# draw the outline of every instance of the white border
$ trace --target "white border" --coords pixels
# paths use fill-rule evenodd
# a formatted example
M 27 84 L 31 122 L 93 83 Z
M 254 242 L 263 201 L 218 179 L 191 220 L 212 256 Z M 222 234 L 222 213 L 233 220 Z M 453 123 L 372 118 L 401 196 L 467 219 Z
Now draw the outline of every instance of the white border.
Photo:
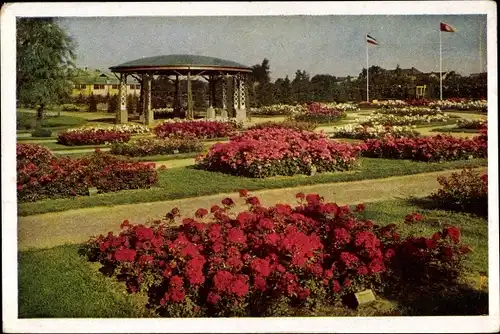
M 3 5 L 1 12 L 1 80 L 2 196 L 2 236 L 3 332 L 38 332 L 42 333 L 75 332 L 207 332 L 404 332 L 495 332 L 500 329 L 498 276 L 499 270 L 498 241 L 499 231 L 498 208 L 498 159 L 497 146 L 493 144 L 498 142 L 498 125 L 497 66 L 496 3 L 489 1 L 433 1 L 391 2 L 273 2 L 177 3 L 19 3 Z M 366 15 L 379 14 L 394 15 L 437 14 L 445 15 L 456 14 L 487 14 L 488 67 L 489 141 L 489 206 L 490 210 L 489 227 L 489 305 L 490 315 L 486 317 L 442 317 L 324 318 L 220 319 L 123 319 L 117 320 L 63 319 L 17 320 L 17 211 L 15 185 L 15 142 L 16 134 L 14 124 L 15 116 L 15 16 L 64 16 L 83 17 L 106 16 L 201 16 L 312 15 Z

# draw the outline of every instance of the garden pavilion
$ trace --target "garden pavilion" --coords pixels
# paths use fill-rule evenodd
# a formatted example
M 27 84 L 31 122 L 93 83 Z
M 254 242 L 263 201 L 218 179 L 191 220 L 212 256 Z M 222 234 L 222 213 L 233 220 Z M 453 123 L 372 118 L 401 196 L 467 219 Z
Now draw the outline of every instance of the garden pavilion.
M 187 77 L 187 118 L 194 118 L 191 80 L 196 77 L 201 77 L 209 82 L 209 105 L 207 112 L 207 119 L 215 119 L 214 106 L 221 109 L 221 117 L 235 117 L 240 120 L 246 120 L 246 109 L 248 98 L 248 89 L 246 84 L 251 68 L 232 61 L 211 57 L 194 55 L 181 54 L 177 55 L 165 55 L 138 59 L 108 68 L 119 78 L 119 105 L 116 120 L 119 125 L 128 122 L 126 87 L 127 77 L 131 76 L 141 83 L 142 114 L 141 119 L 146 125 L 153 125 L 154 117 L 151 107 L 151 83 L 154 76 L 162 75 L 175 83 L 174 106 L 174 116 L 182 117 L 179 87 L 179 77 Z M 219 97 L 216 92 L 220 92 Z

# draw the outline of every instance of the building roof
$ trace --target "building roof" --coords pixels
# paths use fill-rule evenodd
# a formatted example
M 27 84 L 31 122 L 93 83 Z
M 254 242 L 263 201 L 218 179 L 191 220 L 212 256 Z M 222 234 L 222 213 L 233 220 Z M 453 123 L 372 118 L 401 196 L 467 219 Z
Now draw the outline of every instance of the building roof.
M 209 71 L 214 70 L 226 72 L 251 72 L 251 68 L 247 66 L 231 61 L 213 57 L 184 54 L 175 54 L 171 55 L 165 55 L 152 57 L 142 58 L 111 67 L 109 68 L 113 72 L 136 72 L 159 71 L 167 72 L 170 71 L 177 71 L 183 73 L 186 71 L 197 70 Z
M 85 69 L 86 74 L 73 78 L 72 81 L 76 84 L 119 84 L 119 81 L 114 74 L 110 72 L 106 72 L 98 70 L 91 70 Z M 137 80 L 132 77 L 127 77 L 127 84 L 138 84 Z

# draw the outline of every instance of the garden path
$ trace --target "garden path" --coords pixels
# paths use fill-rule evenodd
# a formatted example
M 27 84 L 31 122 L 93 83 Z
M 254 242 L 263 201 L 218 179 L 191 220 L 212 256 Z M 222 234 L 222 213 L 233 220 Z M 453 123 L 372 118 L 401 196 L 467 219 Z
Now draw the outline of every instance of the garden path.
M 32 248 L 48 248 L 65 244 L 74 244 L 84 242 L 91 236 L 110 231 L 118 232 L 120 223 L 126 219 L 136 223 L 143 223 L 150 219 L 159 219 L 174 207 L 178 207 L 184 216 L 192 216 L 198 208 L 209 208 L 214 204 L 219 204 L 222 199 L 229 196 L 235 200 L 236 206 L 232 212 L 238 212 L 247 208 L 236 193 L 230 193 L 160 202 L 120 205 L 109 207 L 98 207 L 22 217 L 18 217 L 18 246 L 20 251 Z M 318 193 L 328 201 L 334 201 L 339 204 L 352 204 L 379 201 L 412 196 L 423 197 L 437 190 L 439 186 L 436 178 L 441 175 L 449 175 L 453 170 L 394 177 L 382 179 L 316 185 L 291 188 L 256 191 L 252 193 L 260 198 L 261 203 L 266 206 L 272 205 L 278 202 L 292 204 L 296 203 L 295 194 L 299 192 L 310 193 Z M 478 169 L 486 171 L 486 167 Z

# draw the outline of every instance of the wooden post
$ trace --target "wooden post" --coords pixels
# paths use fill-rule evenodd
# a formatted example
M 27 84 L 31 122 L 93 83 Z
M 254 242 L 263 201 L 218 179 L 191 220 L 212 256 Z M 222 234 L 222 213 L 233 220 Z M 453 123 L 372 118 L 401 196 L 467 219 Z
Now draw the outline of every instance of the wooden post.
M 120 74 L 119 91 L 119 98 L 120 104 L 118 109 L 117 112 L 116 122 L 119 124 L 123 124 L 128 122 L 127 101 L 127 90 L 126 83 L 127 75 L 122 73 Z
M 153 124 L 154 120 L 153 111 L 152 113 L 151 104 L 151 82 L 152 76 L 146 74 L 144 78 L 145 84 L 145 124 L 149 126 Z

